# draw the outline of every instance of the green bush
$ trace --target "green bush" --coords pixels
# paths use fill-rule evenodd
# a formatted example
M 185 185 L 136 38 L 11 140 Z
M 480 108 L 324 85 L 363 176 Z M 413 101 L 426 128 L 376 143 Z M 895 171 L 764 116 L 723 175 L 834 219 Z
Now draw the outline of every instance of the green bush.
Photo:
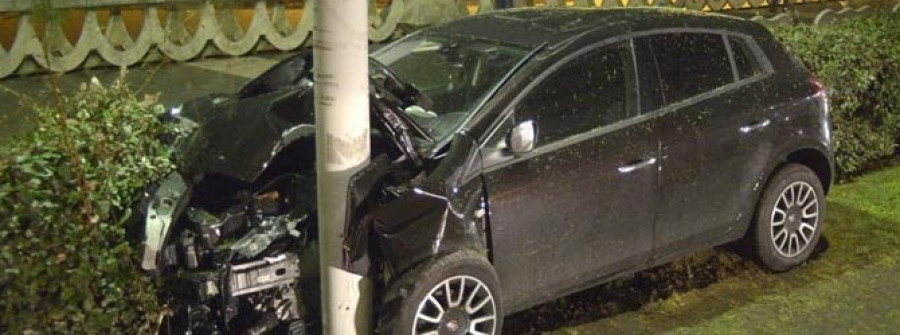
M 30 330 L 53 333 L 146 333 L 152 331 L 163 310 L 156 298 L 155 283 L 139 271 L 135 249 L 126 241 L 125 224 L 130 215 L 128 208 L 148 183 L 158 179 L 172 169 L 168 148 L 159 140 L 173 131 L 157 120 L 164 109 L 150 98 L 137 99 L 121 79 L 109 87 L 103 87 L 96 81 L 82 86 L 81 90 L 68 97 L 56 92 L 54 101 L 35 105 L 37 129 L 31 134 L 12 143 L 5 151 L 0 162 L 0 296 L 0 332 L 21 333 Z
M 773 27 L 773 33 L 821 79 L 829 90 L 832 106 L 832 119 L 834 123 L 835 152 L 839 176 L 845 177 L 858 172 L 868 164 L 893 154 L 900 132 L 900 14 L 880 13 L 875 15 L 843 21 L 833 25 L 819 26 L 801 25 L 789 27 Z

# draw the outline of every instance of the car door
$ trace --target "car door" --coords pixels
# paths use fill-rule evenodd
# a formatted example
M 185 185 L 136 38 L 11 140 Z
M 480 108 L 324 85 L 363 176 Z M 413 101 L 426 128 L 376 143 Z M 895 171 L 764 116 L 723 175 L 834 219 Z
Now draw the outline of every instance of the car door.
M 654 244 L 660 258 L 665 258 L 690 249 L 720 242 L 743 220 L 748 220 L 744 194 L 752 192 L 754 172 L 748 169 L 749 158 L 759 149 L 753 139 L 741 130 L 744 125 L 755 125 L 762 129 L 768 125 L 762 118 L 756 121 L 754 101 L 742 87 L 742 83 L 732 64 L 726 38 L 720 33 L 702 31 L 658 34 L 639 39 L 636 43 L 645 44 L 650 53 L 645 62 L 656 66 L 642 67 L 642 71 L 657 71 L 666 111 L 660 119 L 660 125 L 664 130 L 661 135 L 660 204 Z
M 505 304 L 512 310 L 550 299 L 593 282 L 601 276 L 632 267 L 646 260 L 651 249 L 657 184 L 658 130 L 655 124 L 637 116 L 636 74 L 629 40 L 590 50 L 559 62 L 525 90 L 483 147 L 484 176 L 488 192 L 493 258 L 503 288 Z M 535 121 L 538 129 L 535 150 L 516 156 L 505 148 L 504 136 L 517 122 Z

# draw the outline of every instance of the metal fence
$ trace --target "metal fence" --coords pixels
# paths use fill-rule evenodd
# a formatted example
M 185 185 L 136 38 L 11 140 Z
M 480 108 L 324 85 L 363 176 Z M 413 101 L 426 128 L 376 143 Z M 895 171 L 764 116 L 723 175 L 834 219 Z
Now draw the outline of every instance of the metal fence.
M 151 62 L 167 59 L 185 61 L 213 55 L 240 56 L 261 50 L 291 51 L 302 47 L 309 42 L 313 27 L 313 14 L 316 1 L 328 0 L 282 1 L 248 0 L 240 1 L 162 0 L 82 0 L 48 1 L 0 0 L 0 78 L 44 71 L 65 72 L 84 67 L 106 66 L 128 67 L 142 62 Z M 394 0 L 370 0 L 370 41 L 380 42 L 399 35 L 411 28 L 491 11 L 508 6 L 519 7 L 535 6 L 614 7 L 662 6 L 715 11 L 766 7 L 766 0 Z M 866 9 L 849 9 L 838 11 L 827 9 L 816 17 L 816 23 L 826 23 L 859 14 Z M 771 18 L 754 18 L 777 24 L 790 22 L 790 16 L 782 15 Z M 892 8 L 900 9 L 900 3 Z

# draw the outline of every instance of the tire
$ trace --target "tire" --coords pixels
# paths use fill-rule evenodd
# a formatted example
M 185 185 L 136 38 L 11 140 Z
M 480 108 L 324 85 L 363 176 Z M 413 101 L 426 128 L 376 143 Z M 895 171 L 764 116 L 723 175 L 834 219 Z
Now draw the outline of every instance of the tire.
M 400 298 L 399 315 L 387 316 L 394 319 L 385 333 L 390 334 L 426 334 L 440 329 L 436 334 L 477 334 L 500 335 L 502 327 L 502 315 L 499 280 L 493 268 L 484 256 L 474 251 L 463 250 L 430 261 L 410 271 L 400 279 Z M 450 294 L 446 294 L 448 287 Z
M 810 169 L 803 165 L 791 163 L 779 169 L 769 181 L 760 199 L 749 235 L 751 244 L 756 255 L 763 266 L 775 272 L 787 271 L 805 262 L 814 251 L 821 237 L 826 206 L 824 190 L 818 176 Z

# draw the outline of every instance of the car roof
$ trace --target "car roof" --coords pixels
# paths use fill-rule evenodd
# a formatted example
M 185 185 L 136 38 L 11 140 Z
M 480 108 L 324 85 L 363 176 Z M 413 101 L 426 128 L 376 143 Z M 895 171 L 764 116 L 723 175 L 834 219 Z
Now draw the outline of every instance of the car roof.
M 748 32 L 754 24 L 750 21 L 735 17 L 718 14 L 679 9 L 659 8 L 652 7 L 603 9 L 591 8 L 544 8 L 524 8 L 499 11 L 465 18 L 426 30 L 426 33 L 432 33 L 493 41 L 532 48 L 545 44 L 551 47 L 561 43 L 574 40 L 590 31 L 601 31 L 600 36 L 591 39 L 599 39 L 621 35 L 633 31 L 667 28 L 709 28 Z

